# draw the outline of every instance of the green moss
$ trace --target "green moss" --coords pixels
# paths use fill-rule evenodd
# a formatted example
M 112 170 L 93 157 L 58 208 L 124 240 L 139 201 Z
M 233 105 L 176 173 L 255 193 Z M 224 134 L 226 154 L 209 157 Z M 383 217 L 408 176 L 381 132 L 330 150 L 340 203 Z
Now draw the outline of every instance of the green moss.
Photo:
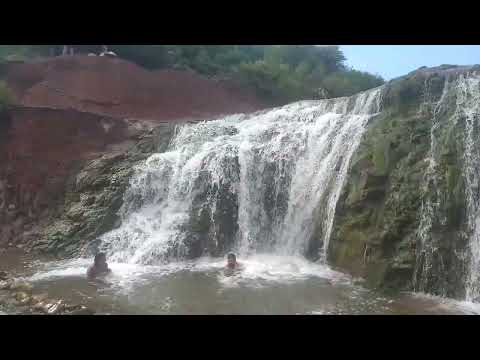
M 6 107 L 13 102 L 13 96 L 11 92 L 4 81 L 0 81 L 0 110 L 1 110 Z
M 447 204 L 446 213 L 449 226 L 457 228 L 461 225 L 463 216 L 465 210 L 464 195 L 464 184 L 461 170 L 456 166 L 451 165 L 447 167 L 446 178 L 446 182 Z
M 375 169 L 376 173 L 382 175 L 387 173 L 388 169 L 388 155 L 389 151 L 390 143 L 388 139 L 382 138 L 378 138 L 375 144 L 372 155 L 372 159 Z

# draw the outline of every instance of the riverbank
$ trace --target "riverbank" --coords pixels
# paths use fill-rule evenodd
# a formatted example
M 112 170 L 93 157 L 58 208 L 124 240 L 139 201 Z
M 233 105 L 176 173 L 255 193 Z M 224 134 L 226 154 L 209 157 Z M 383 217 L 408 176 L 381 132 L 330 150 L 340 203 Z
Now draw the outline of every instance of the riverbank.
M 51 258 L 44 257 L 40 260 L 24 250 L 16 248 L 11 248 L 3 251 L 2 256 L 2 265 L 0 269 L 0 314 L 27 315 L 94 315 L 94 311 L 81 304 L 74 304 L 63 299 L 50 296 L 47 292 L 40 291 L 28 280 L 35 272 L 35 267 L 39 262 L 51 260 Z

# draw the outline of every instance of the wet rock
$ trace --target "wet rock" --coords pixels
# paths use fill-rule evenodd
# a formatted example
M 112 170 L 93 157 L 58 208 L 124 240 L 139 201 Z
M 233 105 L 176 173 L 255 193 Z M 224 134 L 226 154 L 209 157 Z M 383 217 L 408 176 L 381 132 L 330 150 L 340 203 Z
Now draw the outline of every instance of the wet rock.
M 31 301 L 31 296 L 29 295 L 25 292 L 16 292 L 14 296 L 15 300 L 17 300 L 20 304 L 24 305 L 30 303 Z
M 41 301 L 33 305 L 33 310 L 43 313 L 47 313 L 48 311 L 48 306 L 46 305 L 50 305 L 48 303 L 44 301 Z
M 22 279 L 14 279 L 10 286 L 10 290 L 27 291 L 29 291 L 33 289 L 33 286 L 29 283 L 26 281 Z
M 85 199 L 84 204 L 86 206 L 90 206 L 94 204 L 96 199 L 95 196 L 90 196 Z
M 50 314 L 58 314 L 64 309 L 64 305 L 63 300 L 59 300 L 55 302 L 48 305 L 47 308 L 48 308 L 47 313 Z
M 45 300 L 37 303 L 32 307 L 33 310 L 46 314 L 51 314 L 49 315 L 57 314 L 61 313 L 65 306 L 63 300 L 53 301 Z
M 11 286 L 12 282 L 12 280 L 7 280 L 5 281 L 0 281 L 0 290 L 9 290 Z
M 454 93 L 445 94 L 442 105 L 444 110 L 434 119 L 430 105 L 436 103 L 442 96 L 446 78 L 445 69 L 436 74 L 406 78 L 387 84 L 382 101 L 385 110 L 372 120 L 352 158 L 345 184 L 336 206 L 336 212 L 329 244 L 328 259 L 331 264 L 365 279 L 368 286 L 376 287 L 412 290 L 416 265 L 424 272 L 415 278 L 425 278 L 424 291 L 440 290 L 442 296 L 462 298 L 462 277 L 465 272 L 465 262 L 459 254 L 465 253 L 465 180 L 463 174 L 463 128 L 458 121 L 450 121 L 456 107 Z M 431 238 L 438 255 L 424 270 L 415 246 L 420 244 L 418 233 L 423 212 L 422 206 L 429 198 L 435 206 L 435 213 L 431 218 Z M 431 170 L 436 180 L 434 185 L 425 181 L 433 133 L 435 137 L 435 151 L 436 165 Z M 433 119 L 440 124 L 432 133 Z M 422 96 L 428 86 L 428 100 Z
M 0 271 L 0 280 L 7 280 L 9 276 L 8 277 L 8 273 L 4 271 Z
M 95 313 L 93 310 L 84 306 L 73 306 L 65 308 L 65 314 L 68 315 L 94 315 Z
M 128 149 L 95 159 L 83 166 L 77 174 L 72 174 L 66 196 L 61 218 L 49 223 L 35 241 L 34 248 L 43 252 L 53 252 L 60 256 L 65 257 L 77 255 L 84 255 L 83 251 L 88 245 L 102 234 L 115 228 L 119 223 L 118 211 L 123 203 L 123 197 L 125 190 L 128 186 L 135 164 L 148 157 L 149 153 L 143 153 L 138 146 L 132 144 Z M 160 126 L 155 135 L 148 140 L 154 151 L 160 151 L 158 147 L 167 145 L 173 133 L 174 127 L 170 126 Z

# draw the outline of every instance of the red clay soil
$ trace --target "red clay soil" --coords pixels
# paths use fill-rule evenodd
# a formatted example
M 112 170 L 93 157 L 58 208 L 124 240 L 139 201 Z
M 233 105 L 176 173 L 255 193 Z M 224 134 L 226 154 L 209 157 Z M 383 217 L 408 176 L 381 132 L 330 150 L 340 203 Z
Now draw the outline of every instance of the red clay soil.
M 79 113 L 73 110 L 29 109 L 25 108 L 11 111 L 6 118 L 5 113 L 0 120 L 2 122 L 0 142 L 0 248 L 10 241 L 20 241 L 26 230 L 25 224 L 37 221 L 38 217 L 45 216 L 54 211 L 57 204 L 62 201 L 68 177 L 85 160 L 96 157 L 106 149 L 107 145 L 124 141 L 129 135 L 126 122 L 87 113 Z
M 167 120 L 171 121 L 188 118 L 207 118 L 211 116 L 241 112 L 250 112 L 264 108 L 266 104 L 259 100 L 252 91 L 237 88 L 231 84 L 212 80 L 191 72 L 171 70 L 149 71 L 129 62 L 116 58 L 85 56 L 79 55 L 52 58 L 34 63 L 16 64 L 9 66 L 6 82 L 13 91 L 19 104 L 30 107 L 47 107 L 57 109 L 72 109 L 117 117 L 163 121 Z
M 134 64 L 117 58 L 93 57 L 79 55 L 53 58 L 32 63 L 13 63 L 7 70 L 6 80 L 15 97 L 18 107 L 9 112 L 9 127 L 4 126 L 4 137 L 0 142 L 0 161 L 8 166 L 10 174 L 14 174 L 14 182 L 19 186 L 27 187 L 33 191 L 45 185 L 49 178 L 60 177 L 67 174 L 70 162 L 80 160 L 104 149 L 107 145 L 120 142 L 128 137 L 125 118 L 154 122 L 174 121 L 187 118 L 202 119 L 222 114 L 253 111 L 264 107 L 253 95 L 244 90 L 237 89 L 231 84 L 214 81 L 190 72 L 174 71 L 148 71 Z M 0 174 L 5 168 L 0 164 Z
M 105 149 L 106 145 L 124 140 L 126 132 L 126 123 L 112 119 L 100 118 L 96 115 L 71 111 L 58 111 L 47 109 L 25 109 L 12 110 L 7 145 L 2 153 L 1 159 L 10 164 L 9 172 L 15 174 L 14 184 L 28 186 L 29 191 L 38 191 L 51 178 L 67 176 L 69 168 L 75 160 L 81 160 Z
M 214 81 L 190 72 L 174 71 L 148 71 L 128 62 L 114 58 L 79 56 L 59 57 L 32 63 L 8 65 L 6 76 L 6 82 L 14 94 L 16 106 L 7 113 L 0 114 L 0 248 L 9 242 L 21 241 L 27 231 L 26 224 L 34 224 L 47 215 L 63 197 L 68 177 L 84 160 L 98 156 L 108 150 L 107 145 L 116 144 L 126 144 L 135 132 L 124 119 L 139 126 L 146 123 L 169 122 L 184 119 L 200 120 L 224 114 L 255 111 L 267 107 L 250 92 L 227 83 Z

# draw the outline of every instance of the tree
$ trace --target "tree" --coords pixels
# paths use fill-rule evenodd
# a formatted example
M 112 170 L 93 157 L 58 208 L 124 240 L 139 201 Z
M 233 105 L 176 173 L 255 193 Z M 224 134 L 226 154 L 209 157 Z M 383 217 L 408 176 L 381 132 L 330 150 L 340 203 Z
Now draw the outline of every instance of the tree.
M 349 96 L 362 91 L 382 85 L 385 81 L 379 76 L 351 69 L 347 71 L 334 73 L 327 76 L 323 82 L 324 86 L 332 97 L 345 96 Z

